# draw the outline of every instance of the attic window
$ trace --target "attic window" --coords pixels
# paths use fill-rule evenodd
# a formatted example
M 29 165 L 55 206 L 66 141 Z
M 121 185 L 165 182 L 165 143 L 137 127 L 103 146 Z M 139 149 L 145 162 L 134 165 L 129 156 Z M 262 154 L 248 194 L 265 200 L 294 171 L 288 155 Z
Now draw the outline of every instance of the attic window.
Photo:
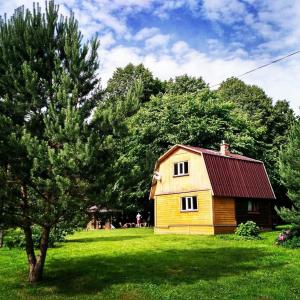
M 258 213 L 259 211 L 259 205 L 258 201 L 253 200 L 249 200 L 248 203 L 248 213 Z
M 190 196 L 188 197 L 182 197 L 181 200 L 181 211 L 196 211 L 198 210 L 197 203 L 197 197 L 195 196 Z
M 185 162 L 179 162 L 174 164 L 174 176 L 178 176 L 187 175 L 189 174 L 189 170 L 188 161 L 183 161 Z

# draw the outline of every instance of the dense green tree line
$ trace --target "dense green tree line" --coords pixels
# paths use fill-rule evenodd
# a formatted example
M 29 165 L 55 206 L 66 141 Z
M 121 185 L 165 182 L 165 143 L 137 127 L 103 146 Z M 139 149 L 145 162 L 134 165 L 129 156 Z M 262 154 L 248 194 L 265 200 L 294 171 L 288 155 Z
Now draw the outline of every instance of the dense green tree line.
M 136 113 L 128 118 L 122 118 L 122 127 L 127 129 L 122 137 L 111 136 L 112 140 L 118 140 L 119 148 L 115 147 L 115 157 L 113 163 L 116 176 L 112 183 L 114 187 L 114 199 L 118 199 L 122 204 L 127 198 L 128 205 L 144 206 L 147 198 L 153 169 L 156 159 L 176 143 L 186 144 L 218 150 L 220 142 L 223 138 L 230 144 L 232 151 L 264 161 L 277 197 L 277 205 L 289 205 L 286 188 L 282 183 L 279 175 L 278 160 L 280 147 L 286 142 L 289 129 L 296 119 L 295 115 L 288 102 L 284 100 L 280 100 L 274 103 L 261 88 L 247 84 L 236 78 L 230 78 L 223 82 L 217 90 L 211 90 L 201 77 L 197 78 L 183 75 L 160 84 L 161 90 L 154 93 L 146 102 L 142 98 Z M 124 91 L 123 96 L 117 99 L 124 104 L 126 92 L 133 85 L 123 77 L 123 81 L 129 85 Z M 130 79 L 127 66 L 123 69 L 118 68 L 118 75 L 125 72 Z M 117 81 L 116 72 L 109 82 Z M 113 105 L 108 96 L 107 103 L 103 106 Z M 132 65 L 130 64 L 131 71 L 136 74 Z M 141 65 L 135 67 L 137 71 L 141 69 Z M 142 84 L 146 81 L 139 76 Z M 117 115 L 114 120 L 118 119 Z

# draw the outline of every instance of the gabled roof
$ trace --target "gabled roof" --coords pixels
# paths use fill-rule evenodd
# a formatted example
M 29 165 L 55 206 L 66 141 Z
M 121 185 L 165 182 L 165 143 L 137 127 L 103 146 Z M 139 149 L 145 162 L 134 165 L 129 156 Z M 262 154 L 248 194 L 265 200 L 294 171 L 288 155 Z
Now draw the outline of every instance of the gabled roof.
M 269 178 L 265 168 L 263 162 L 251 158 L 236 154 L 229 153 L 229 155 L 224 155 L 217 151 L 197 147 L 182 145 L 175 145 L 168 151 L 158 159 L 155 169 L 157 169 L 160 163 L 177 150 L 181 148 L 203 156 L 212 188 L 214 196 L 248 198 L 272 199 L 276 198 L 269 180 Z M 152 190 L 150 194 L 154 194 Z

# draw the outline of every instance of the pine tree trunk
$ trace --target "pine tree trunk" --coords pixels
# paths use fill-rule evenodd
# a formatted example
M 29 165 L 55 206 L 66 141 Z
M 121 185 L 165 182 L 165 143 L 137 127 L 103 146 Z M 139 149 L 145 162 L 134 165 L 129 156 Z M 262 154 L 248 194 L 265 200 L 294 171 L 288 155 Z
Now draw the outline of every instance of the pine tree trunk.
M 33 277 L 32 272 L 33 274 L 36 263 L 36 259 L 32 237 L 32 231 L 30 226 L 26 226 L 23 230 L 24 230 L 26 245 L 26 251 L 29 267 L 29 282 L 32 282 Z
M 42 229 L 42 233 L 40 245 L 40 254 L 36 260 L 35 255 L 29 255 L 27 253 L 29 265 L 29 282 L 32 283 L 38 282 L 42 280 L 45 261 L 48 247 L 50 228 L 47 227 Z M 33 254 L 34 254 L 34 248 L 33 250 Z
M 23 228 L 25 236 L 26 246 L 26 250 L 29 267 L 29 282 L 34 283 L 42 280 L 44 266 L 48 247 L 49 238 L 50 230 L 51 228 L 46 226 L 42 228 L 42 231 L 40 245 L 40 255 L 36 258 L 33 239 L 32 238 L 32 233 L 31 224 L 29 220 L 28 220 Z M 27 195 L 27 187 L 22 185 L 21 189 L 21 193 L 23 201 L 23 211 L 26 216 L 28 208 Z

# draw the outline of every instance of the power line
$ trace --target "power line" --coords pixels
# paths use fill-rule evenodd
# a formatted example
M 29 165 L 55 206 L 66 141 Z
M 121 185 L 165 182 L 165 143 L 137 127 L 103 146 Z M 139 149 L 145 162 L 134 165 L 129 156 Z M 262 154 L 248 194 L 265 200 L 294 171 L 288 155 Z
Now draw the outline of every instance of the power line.
M 235 77 L 239 78 L 244 76 L 255 71 L 266 67 L 272 64 L 276 63 L 280 61 L 288 58 L 299 53 L 300 53 L 300 50 L 299 50 L 277 59 L 268 63 L 255 68 L 246 72 Z M 211 86 L 210 85 L 211 89 L 213 87 L 219 86 L 222 82 L 218 83 Z

